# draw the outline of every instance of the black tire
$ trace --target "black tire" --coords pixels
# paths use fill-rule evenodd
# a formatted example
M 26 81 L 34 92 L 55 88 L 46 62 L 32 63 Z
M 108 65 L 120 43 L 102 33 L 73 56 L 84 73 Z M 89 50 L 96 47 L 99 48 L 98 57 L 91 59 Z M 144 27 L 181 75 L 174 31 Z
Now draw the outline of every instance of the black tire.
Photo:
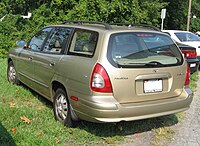
M 7 78 L 9 82 L 13 84 L 17 84 L 17 86 L 20 82 L 18 79 L 16 70 L 12 61 L 11 60 L 8 64 L 7 74 Z
M 72 128 L 77 126 L 77 121 L 74 121 L 71 116 L 71 110 L 69 102 L 67 98 L 67 94 L 66 94 L 65 90 L 61 89 L 63 88 L 58 88 L 56 91 L 53 101 L 53 107 L 55 119 L 59 121 L 64 124 L 64 125 L 68 127 L 72 127 Z

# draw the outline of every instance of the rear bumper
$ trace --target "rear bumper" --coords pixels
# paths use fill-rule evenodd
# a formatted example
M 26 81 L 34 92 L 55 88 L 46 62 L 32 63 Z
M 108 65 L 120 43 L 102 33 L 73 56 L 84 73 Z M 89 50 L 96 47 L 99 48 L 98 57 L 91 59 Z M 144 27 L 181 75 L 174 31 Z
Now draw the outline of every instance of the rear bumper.
M 161 116 L 168 115 L 183 111 L 188 109 L 192 100 L 192 92 L 190 88 L 185 88 L 185 89 L 180 96 L 172 98 L 153 101 L 144 102 L 128 104 L 110 103 L 98 103 L 85 101 L 81 101 L 80 100 L 78 104 L 71 103 L 76 107 L 72 106 L 77 116 L 81 119 L 94 122 L 111 122 L 130 121 L 144 119 Z

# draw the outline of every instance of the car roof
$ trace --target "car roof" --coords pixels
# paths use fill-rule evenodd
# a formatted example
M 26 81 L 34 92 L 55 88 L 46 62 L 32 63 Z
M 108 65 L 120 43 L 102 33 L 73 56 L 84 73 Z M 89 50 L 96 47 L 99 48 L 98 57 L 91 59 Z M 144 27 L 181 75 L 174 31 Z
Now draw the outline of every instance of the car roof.
M 92 30 L 97 31 L 118 31 L 131 30 L 135 30 L 152 31 L 160 31 L 159 29 L 151 25 L 141 24 L 133 24 L 117 23 L 110 24 L 101 22 L 90 21 L 76 20 L 75 21 L 71 20 L 67 20 L 60 24 L 56 25 L 49 25 L 52 27 L 70 27 L 84 29 Z

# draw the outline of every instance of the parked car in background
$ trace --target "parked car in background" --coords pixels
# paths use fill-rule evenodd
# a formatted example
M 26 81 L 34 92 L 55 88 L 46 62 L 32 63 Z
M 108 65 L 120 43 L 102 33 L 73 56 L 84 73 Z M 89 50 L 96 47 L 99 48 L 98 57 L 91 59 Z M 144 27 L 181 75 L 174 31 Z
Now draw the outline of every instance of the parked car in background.
M 197 56 L 197 57 L 200 62 L 200 37 L 199 37 L 195 34 L 191 32 L 187 31 L 175 30 L 164 30 L 162 31 L 170 35 L 172 39 L 173 39 L 177 42 L 183 44 L 191 46 L 196 48 Z
M 191 73 L 195 73 L 193 72 L 198 71 L 199 67 L 199 60 L 197 59 L 197 55 L 196 48 L 195 48 L 191 46 L 186 45 L 178 43 L 177 44 L 181 50 L 181 51 L 184 55 L 185 59 L 187 60 L 188 64 L 190 67 L 190 68 Z
M 167 115 L 183 111 L 188 109 L 192 100 L 192 92 L 189 87 L 190 79 L 190 69 L 178 47 L 172 39 L 167 35 L 154 29 L 154 26 L 123 24 L 115 24 L 111 25 L 99 22 L 81 21 L 65 21 L 63 24 L 48 26 L 38 31 L 25 45 L 9 51 L 8 60 L 8 69 L 7 71 L 8 81 L 14 84 L 23 83 L 37 92 L 49 100 L 53 102 L 53 107 L 55 119 L 73 128 L 79 119 L 95 122 L 115 122 L 136 120 Z M 23 44 L 22 40 L 17 44 Z

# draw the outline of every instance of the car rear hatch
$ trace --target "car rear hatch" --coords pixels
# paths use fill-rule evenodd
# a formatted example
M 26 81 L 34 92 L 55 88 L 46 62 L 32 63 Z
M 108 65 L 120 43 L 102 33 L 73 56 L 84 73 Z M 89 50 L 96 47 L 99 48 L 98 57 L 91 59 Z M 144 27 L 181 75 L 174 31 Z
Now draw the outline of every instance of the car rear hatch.
M 186 77 L 186 64 L 180 51 L 171 39 L 167 36 L 160 33 L 144 32 L 129 32 L 125 33 L 118 33 L 110 35 L 109 45 L 107 55 L 108 60 L 112 66 L 107 65 L 103 65 L 110 79 L 112 86 L 112 91 L 114 96 L 119 103 L 126 103 L 141 102 L 159 100 L 170 98 L 178 97 L 182 92 L 184 85 Z

